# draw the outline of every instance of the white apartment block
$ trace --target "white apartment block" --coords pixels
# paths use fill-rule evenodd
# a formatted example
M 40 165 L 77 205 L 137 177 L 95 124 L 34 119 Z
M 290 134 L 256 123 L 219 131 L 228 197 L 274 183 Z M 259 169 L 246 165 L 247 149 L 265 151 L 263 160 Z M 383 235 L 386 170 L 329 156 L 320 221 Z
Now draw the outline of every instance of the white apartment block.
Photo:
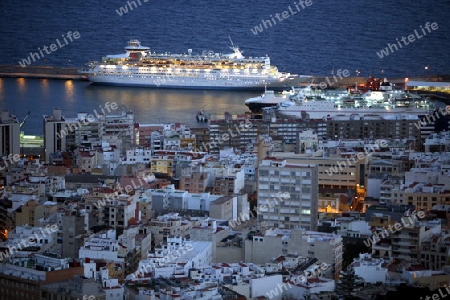
M 126 150 L 126 157 L 124 161 L 122 161 L 122 164 L 149 164 L 151 159 L 152 153 L 151 149 L 145 148 L 131 148 Z
M 363 238 L 367 238 L 373 235 L 372 234 L 372 233 L 369 223 L 363 220 L 356 220 L 353 218 L 349 218 L 351 217 L 346 218 L 342 217 L 344 218 L 339 218 L 338 223 L 339 221 L 339 230 L 337 230 L 337 234 L 343 236 L 341 237 Z
M 258 199 L 258 207 L 260 210 L 260 221 L 268 227 L 292 229 L 297 228 L 303 228 L 309 230 L 317 230 L 318 201 L 318 165 L 288 164 L 286 160 L 282 160 L 271 158 L 266 158 L 261 163 L 258 170 L 258 187 L 257 191 Z M 280 198 L 281 194 L 289 196 L 285 198 Z
M 361 277 L 366 283 L 370 283 L 374 284 L 378 282 L 386 283 L 388 279 L 388 265 L 392 262 L 387 261 L 382 258 L 372 258 L 371 254 L 365 253 L 359 254 L 359 258 L 355 258 L 351 266 L 354 270 L 356 275 Z
M 124 257 L 119 257 L 119 251 L 121 247 L 116 237 L 116 230 L 109 230 L 107 231 L 92 235 L 86 239 L 84 245 L 80 248 L 79 253 L 79 258 L 84 259 L 103 260 L 117 262 L 124 262 Z
M 150 275 L 156 278 L 161 277 L 166 278 L 177 277 L 179 278 L 188 276 L 190 269 L 205 268 L 210 266 L 212 259 L 212 243 L 204 241 L 187 241 L 181 237 L 172 237 L 167 239 L 167 244 L 160 247 L 155 247 L 155 253 L 149 253 L 147 258 L 140 261 L 138 269 L 132 274 L 127 276 L 127 279 L 135 280 L 141 278 L 146 278 Z

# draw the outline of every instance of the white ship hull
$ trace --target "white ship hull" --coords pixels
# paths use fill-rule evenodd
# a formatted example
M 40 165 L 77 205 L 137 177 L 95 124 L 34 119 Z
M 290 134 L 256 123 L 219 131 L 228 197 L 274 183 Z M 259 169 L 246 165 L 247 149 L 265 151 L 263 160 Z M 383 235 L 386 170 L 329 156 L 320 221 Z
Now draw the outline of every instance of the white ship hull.
M 381 104 L 379 98 L 373 99 L 369 97 L 356 97 L 350 98 L 344 97 L 336 101 L 324 100 L 326 101 L 309 101 L 305 99 L 300 102 L 285 102 L 277 107 L 277 112 L 279 116 L 294 118 L 305 118 L 314 119 L 333 118 L 338 116 L 347 117 L 352 116 L 355 120 L 361 117 L 390 116 L 396 116 L 401 115 L 406 118 L 412 118 L 417 119 L 417 116 L 429 114 L 431 109 L 430 103 L 418 103 L 410 102 L 408 107 L 398 106 L 396 102 L 382 100 Z M 416 104 L 423 105 L 418 107 Z M 350 104 L 351 107 L 345 106 Z
M 288 100 L 295 93 L 291 92 L 285 92 L 276 94 L 273 90 L 269 90 L 262 95 L 257 97 L 253 97 L 245 100 L 244 104 L 253 112 L 260 112 L 263 108 L 276 106 Z
M 425 115 L 429 114 L 429 109 L 414 109 L 404 108 L 406 109 L 398 108 L 385 109 L 379 108 L 338 108 L 326 110 L 325 109 L 319 110 L 303 109 L 297 105 L 295 108 L 291 106 L 289 107 L 279 107 L 276 112 L 283 117 L 294 118 L 298 118 L 300 119 L 306 116 L 310 119 L 315 119 L 332 118 L 338 116 L 348 116 L 346 117 L 355 116 L 366 117 L 378 115 L 379 116 L 390 116 L 405 115 L 409 118 L 410 117 L 416 119 L 420 115 Z
M 183 78 L 174 76 L 172 77 L 166 76 L 158 77 L 142 74 L 144 75 L 123 76 L 116 74 L 97 74 L 85 74 L 88 80 L 94 83 L 109 85 L 124 86 L 136 86 L 158 88 L 171 88 L 194 89 L 219 89 L 228 90 L 232 89 L 247 90 L 255 89 L 256 90 L 264 89 L 266 86 L 279 85 L 285 82 L 290 82 L 286 79 L 269 78 L 265 79 L 243 79 L 235 77 L 216 77 L 208 79 L 200 76 L 189 78 L 183 77 Z

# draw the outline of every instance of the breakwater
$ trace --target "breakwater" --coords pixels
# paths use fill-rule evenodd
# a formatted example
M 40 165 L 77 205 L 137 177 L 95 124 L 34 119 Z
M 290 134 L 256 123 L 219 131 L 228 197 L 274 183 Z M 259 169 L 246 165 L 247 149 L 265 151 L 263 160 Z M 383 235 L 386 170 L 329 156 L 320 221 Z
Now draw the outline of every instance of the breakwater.
M 41 66 L 30 66 L 22 67 L 18 65 L 0 65 L 0 78 L 29 78 L 62 79 L 85 80 L 87 79 L 77 72 L 79 68 L 71 67 L 63 67 Z

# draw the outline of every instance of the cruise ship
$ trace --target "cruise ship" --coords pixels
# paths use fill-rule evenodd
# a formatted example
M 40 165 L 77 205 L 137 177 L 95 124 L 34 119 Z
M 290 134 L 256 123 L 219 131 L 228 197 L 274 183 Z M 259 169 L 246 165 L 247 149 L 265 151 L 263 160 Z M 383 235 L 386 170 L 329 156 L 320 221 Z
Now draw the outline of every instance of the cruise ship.
M 279 116 L 283 117 L 305 119 L 316 119 L 333 118 L 337 116 L 352 116 L 356 118 L 367 116 L 405 116 L 408 118 L 417 118 L 417 116 L 426 115 L 430 113 L 434 108 L 430 102 L 425 100 L 419 101 L 411 101 L 408 103 L 400 105 L 396 102 L 391 100 L 380 101 L 378 97 L 374 99 L 367 97 L 361 97 L 343 97 L 338 101 L 322 100 L 310 100 L 305 97 L 301 100 L 293 101 L 287 101 L 280 104 L 276 107 L 276 111 Z
M 293 97 L 296 97 L 297 94 L 293 90 L 287 91 L 277 92 L 273 90 L 267 90 L 260 96 L 254 97 L 246 99 L 244 103 L 249 108 L 251 112 L 256 113 L 262 112 L 263 108 L 277 106 L 277 105 L 289 100 L 293 100 Z
M 129 41 L 125 49 L 126 53 L 103 57 L 101 62 L 89 62 L 85 68 L 81 69 L 79 73 L 84 74 L 88 80 L 94 83 L 125 86 L 138 86 L 168 88 L 201 89 L 248 90 L 260 90 L 268 86 L 272 88 L 288 88 L 294 85 L 295 79 L 299 77 L 310 77 L 281 72 L 272 65 L 268 56 L 262 57 L 244 57 L 241 50 L 231 42 L 232 53 L 224 54 L 210 52 L 199 55 L 193 54 L 191 48 L 184 54 L 157 53 L 150 51 L 150 47 L 142 46 L 139 40 L 134 39 Z
M 382 79 L 377 79 L 370 76 L 365 85 L 347 90 L 347 94 L 334 99 L 329 97 L 324 99 L 312 98 L 308 95 L 303 94 L 301 97 L 280 103 L 275 108 L 278 115 L 282 117 L 306 119 L 327 119 L 339 117 L 350 117 L 354 119 L 373 117 L 384 117 L 389 116 L 411 118 L 415 119 L 419 116 L 430 114 L 434 108 L 434 104 L 418 95 L 409 93 L 403 90 L 394 90 L 392 84 L 386 78 Z
M 271 107 L 275 107 L 284 103 L 299 101 L 305 98 L 312 100 L 331 100 L 335 99 L 336 95 L 343 95 L 345 91 L 339 92 L 334 91 L 330 92 L 326 92 L 320 89 L 313 89 L 310 84 L 307 87 L 297 88 L 292 87 L 290 90 L 284 90 L 280 92 L 272 90 L 267 90 L 260 96 L 250 98 L 246 99 L 244 103 L 253 113 L 257 113 L 261 112 L 265 108 Z

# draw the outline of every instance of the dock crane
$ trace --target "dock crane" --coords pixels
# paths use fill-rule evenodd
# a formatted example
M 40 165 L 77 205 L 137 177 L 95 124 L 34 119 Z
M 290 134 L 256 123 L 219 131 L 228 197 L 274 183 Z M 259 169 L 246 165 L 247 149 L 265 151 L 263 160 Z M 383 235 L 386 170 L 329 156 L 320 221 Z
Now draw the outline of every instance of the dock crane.
M 28 111 L 27 114 L 23 120 L 19 125 L 19 128 L 23 128 L 21 127 L 23 126 L 30 115 L 30 111 Z

